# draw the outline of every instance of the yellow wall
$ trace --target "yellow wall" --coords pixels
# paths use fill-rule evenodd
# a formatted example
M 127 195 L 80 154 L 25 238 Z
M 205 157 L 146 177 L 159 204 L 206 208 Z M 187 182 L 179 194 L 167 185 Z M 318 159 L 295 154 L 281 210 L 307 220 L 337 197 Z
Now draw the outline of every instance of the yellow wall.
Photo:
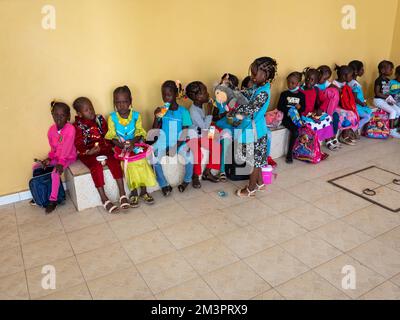
M 116 86 L 126 84 L 133 90 L 135 108 L 143 113 L 146 126 L 150 124 L 153 108 L 160 103 L 160 83 L 168 79 L 179 79 L 185 83 L 192 80 L 201 80 L 211 86 L 222 73 L 229 71 L 242 77 L 247 75 L 249 65 L 254 58 L 264 55 L 275 57 L 279 63 L 279 76 L 273 87 L 273 104 L 277 98 L 289 71 L 322 64 L 347 63 L 354 58 L 365 61 L 367 73 L 363 81 L 370 83 L 376 75 L 376 63 L 398 51 L 398 45 L 392 49 L 393 33 L 398 0 L 375 1 L 371 0 L 248 0 L 205 0 L 199 1 L 173 0 L 0 0 L 0 97 L 2 149 L 4 154 L 0 161 L 1 174 L 0 195 L 26 190 L 33 157 L 44 157 L 47 151 L 46 131 L 52 122 L 48 104 L 54 97 L 70 103 L 79 95 L 86 95 L 92 99 L 98 112 L 109 113 L 112 109 L 112 91 Z M 347 32 L 341 28 L 341 7 L 351 3 L 357 8 L 357 30 Z M 46 4 L 55 5 L 57 12 L 57 30 L 47 32 L 41 28 L 41 7 Z M 399 38 L 399 20 L 395 39 Z M 381 14 L 383 5 L 385 14 Z
M 399 1 L 397 9 L 397 14 L 395 24 L 393 39 L 391 54 L 391 58 L 394 62 L 396 65 L 400 65 L 400 1 Z

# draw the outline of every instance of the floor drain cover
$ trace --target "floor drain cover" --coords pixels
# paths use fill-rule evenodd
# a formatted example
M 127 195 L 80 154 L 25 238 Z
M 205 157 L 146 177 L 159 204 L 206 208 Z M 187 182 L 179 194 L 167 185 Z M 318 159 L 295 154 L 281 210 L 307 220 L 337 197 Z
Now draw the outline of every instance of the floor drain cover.
M 360 170 L 329 180 L 328 182 L 344 190 L 360 197 L 368 201 L 393 212 L 400 212 L 400 174 L 392 172 L 388 170 L 374 166 L 372 166 L 367 168 Z

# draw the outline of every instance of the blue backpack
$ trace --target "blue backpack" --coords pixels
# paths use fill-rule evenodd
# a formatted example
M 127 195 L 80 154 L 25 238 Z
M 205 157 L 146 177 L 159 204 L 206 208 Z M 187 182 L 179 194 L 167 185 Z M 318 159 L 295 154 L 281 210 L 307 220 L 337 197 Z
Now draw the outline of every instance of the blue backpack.
M 47 167 L 46 169 L 38 168 L 33 171 L 33 178 L 29 182 L 29 188 L 32 195 L 34 201 L 36 205 L 46 208 L 48 205 L 51 192 L 52 182 L 51 178 L 51 174 L 54 168 L 55 167 Z M 60 204 L 65 201 L 65 192 L 62 182 L 60 185 L 57 202 Z

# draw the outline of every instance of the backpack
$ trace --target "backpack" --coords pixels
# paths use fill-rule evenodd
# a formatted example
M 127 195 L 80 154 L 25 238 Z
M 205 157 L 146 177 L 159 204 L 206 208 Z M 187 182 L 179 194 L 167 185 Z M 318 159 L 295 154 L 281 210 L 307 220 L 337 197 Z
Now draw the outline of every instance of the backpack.
M 40 168 L 34 169 L 33 174 L 33 178 L 29 182 L 29 188 L 32 195 L 33 200 L 36 205 L 46 208 L 48 205 L 51 192 L 52 182 L 51 178 L 51 174 L 55 167 L 47 167 L 46 169 Z M 62 183 L 60 183 L 57 202 L 60 204 L 65 201 L 65 191 Z
M 322 157 L 319 140 L 317 134 L 311 128 L 307 126 L 302 126 L 304 127 L 299 128 L 298 137 L 295 142 L 293 149 L 293 158 L 303 161 L 310 162 L 315 164 L 320 162 Z
M 273 110 L 268 112 L 267 112 L 265 117 L 266 119 L 266 123 L 268 127 L 277 128 L 279 127 L 283 119 L 283 115 L 284 116 L 282 112 L 276 109 Z
M 373 111 L 370 122 L 367 124 L 366 129 L 364 135 L 369 138 L 378 139 L 387 139 L 389 136 L 390 131 L 389 128 L 389 118 L 388 114 L 384 111 L 383 110 L 379 110 L 374 112 Z
M 357 116 L 359 122 L 359 118 L 357 110 L 355 98 L 352 90 L 351 87 L 346 84 L 343 88 L 342 91 L 340 98 L 341 106 L 342 109 L 347 110 L 354 112 Z
M 225 161 L 225 170 L 227 178 L 232 181 L 239 181 L 248 180 L 250 175 L 252 171 L 252 169 L 249 165 L 246 169 L 246 162 L 240 164 L 236 162 L 235 151 L 233 144 L 232 142 L 227 149 L 226 151 L 225 158 L 230 155 L 230 157 L 229 161 L 228 162 L 226 158 Z

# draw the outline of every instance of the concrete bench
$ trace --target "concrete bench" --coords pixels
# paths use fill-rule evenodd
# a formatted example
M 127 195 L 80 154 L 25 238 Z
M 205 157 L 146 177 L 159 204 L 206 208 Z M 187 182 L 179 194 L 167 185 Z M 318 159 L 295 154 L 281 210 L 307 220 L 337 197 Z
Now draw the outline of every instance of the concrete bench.
M 77 161 L 65 171 L 65 177 L 68 191 L 73 202 L 78 211 L 80 211 L 102 205 L 100 198 L 92 180 L 89 169 L 80 161 Z M 176 157 L 174 158 L 164 157 L 161 162 L 163 167 L 166 178 L 172 186 L 177 186 L 183 178 L 184 172 L 183 161 L 179 162 Z M 281 128 L 271 130 L 272 132 L 271 157 L 275 159 L 286 155 L 289 133 L 287 129 L 280 127 Z M 111 201 L 116 202 L 119 200 L 118 188 L 109 169 L 106 166 L 104 170 L 105 184 L 105 190 Z M 149 192 L 153 192 L 159 190 L 159 186 L 153 188 L 149 188 Z M 203 150 L 204 154 L 203 160 L 207 159 L 207 150 Z M 125 190 L 129 190 L 125 184 Z

